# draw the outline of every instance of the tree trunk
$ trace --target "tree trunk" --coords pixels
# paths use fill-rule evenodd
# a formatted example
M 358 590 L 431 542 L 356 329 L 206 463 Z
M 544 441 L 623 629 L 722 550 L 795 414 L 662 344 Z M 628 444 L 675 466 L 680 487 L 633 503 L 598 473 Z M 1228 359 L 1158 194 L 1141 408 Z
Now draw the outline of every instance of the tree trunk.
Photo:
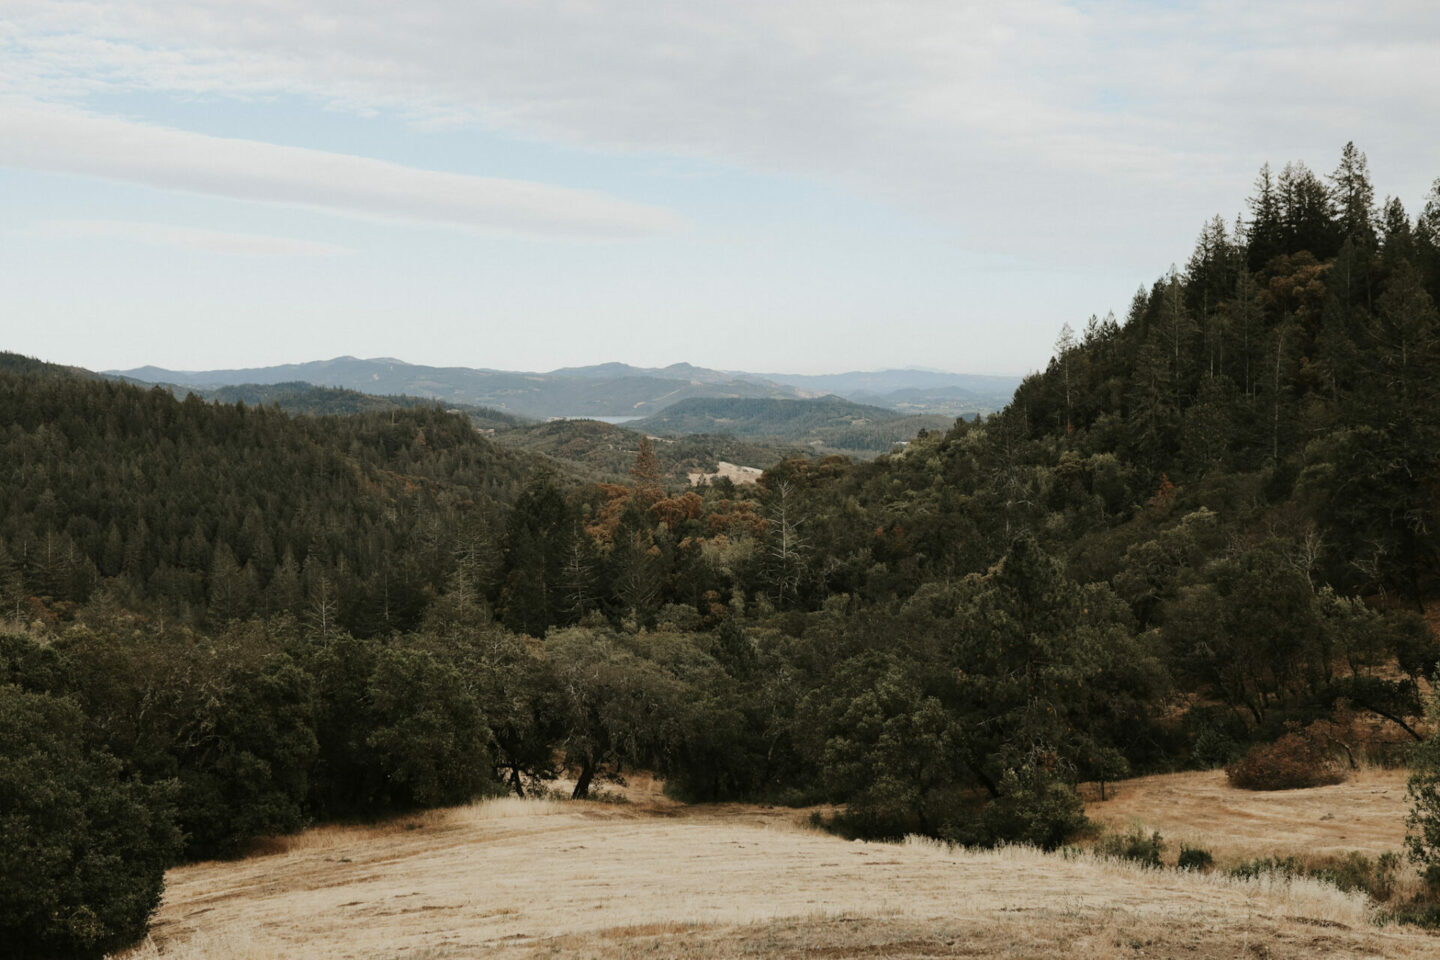
M 966 764 L 985 789 L 991 798 L 998 798 L 1000 795 L 998 787 L 992 779 L 980 768 L 978 764 L 971 762 L 967 762 Z
M 581 771 L 572 794 L 571 800 L 587 799 L 595 771 L 592 763 L 587 760 L 582 766 Z

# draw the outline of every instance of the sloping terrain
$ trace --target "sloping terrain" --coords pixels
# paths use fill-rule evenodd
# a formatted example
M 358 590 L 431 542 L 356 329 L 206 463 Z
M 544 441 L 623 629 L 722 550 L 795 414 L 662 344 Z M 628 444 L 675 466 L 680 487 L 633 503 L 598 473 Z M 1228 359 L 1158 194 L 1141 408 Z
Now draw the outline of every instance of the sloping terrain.
M 952 416 L 991 412 L 1003 408 L 1010 400 L 1021 381 L 1019 377 L 947 373 L 938 371 L 889 369 L 818 375 L 769 374 L 735 374 L 740 377 L 761 379 L 795 388 L 810 397 L 831 393 L 859 402 L 879 404 L 907 413 L 932 413 Z
M 634 465 L 642 433 L 628 427 L 581 419 L 552 421 L 497 429 L 492 437 L 500 446 L 542 455 L 565 462 L 570 469 L 587 478 L 625 483 L 630 481 L 630 470 Z M 712 434 L 691 436 L 655 443 L 656 457 L 663 476 L 671 483 L 688 484 L 690 474 L 715 472 L 721 460 L 751 466 L 762 470 L 788 457 L 805 455 L 806 451 L 794 446 L 758 439 L 740 439 Z
M 298 381 L 383 395 L 405 395 L 435 399 L 447 404 L 467 404 L 530 417 L 575 416 L 645 416 L 686 397 L 794 397 L 795 390 L 775 384 L 717 376 L 698 379 L 633 368 L 578 370 L 539 373 L 410 364 L 391 358 L 360 359 L 346 356 L 324 361 L 235 370 L 177 371 L 150 366 L 111 373 L 142 382 L 172 384 L 210 389 L 243 384 L 271 385 Z
M 801 827 L 796 810 L 737 805 L 683 807 L 658 800 L 623 805 L 506 799 L 435 812 L 374 827 L 325 827 L 272 843 L 271 852 L 238 862 L 201 863 L 173 870 L 151 942 L 129 956 L 216 960 L 289 955 L 322 958 L 521 956 L 837 956 L 936 957 L 1432 957 L 1440 950 L 1440 938 L 1421 931 L 1371 925 L 1363 899 L 1311 881 L 1244 881 L 1017 849 L 972 853 L 921 840 L 900 845 L 853 843 Z
M 1371 856 L 1404 849 L 1407 770 L 1378 768 L 1359 771 L 1343 783 L 1330 786 L 1278 791 L 1250 791 L 1231 788 L 1221 770 L 1141 777 L 1117 785 L 1109 801 L 1089 803 L 1087 814 L 1094 820 L 1122 832 L 1137 823 L 1160 832 L 1167 842 L 1201 845 L 1218 855 L 1253 856 L 1325 855 L 1359 851 Z
M 166 384 L 212 391 L 223 386 L 279 384 L 298 381 L 383 395 L 409 395 L 440 400 L 448 404 L 469 404 L 532 417 L 571 416 L 647 416 L 685 398 L 819 398 L 831 393 L 858 402 L 894 407 L 897 414 L 973 415 L 1002 409 L 1021 382 L 1019 378 L 900 370 L 814 376 L 756 374 L 737 371 L 718 371 L 682 362 L 661 368 L 643 368 L 617 362 L 536 372 L 457 367 L 431 367 L 389 358 L 364 359 L 348 357 L 259 368 L 197 371 L 181 371 L 149 366 L 107 373 L 137 382 Z
M 910 440 L 922 431 L 946 431 L 955 423 L 952 416 L 907 416 L 884 408 L 856 403 L 834 396 L 808 400 L 695 398 L 679 401 L 655 415 L 627 424 L 631 429 L 669 436 L 720 434 L 741 438 L 762 439 L 800 445 L 819 453 L 835 451 L 859 454 L 888 452 L 895 444 Z

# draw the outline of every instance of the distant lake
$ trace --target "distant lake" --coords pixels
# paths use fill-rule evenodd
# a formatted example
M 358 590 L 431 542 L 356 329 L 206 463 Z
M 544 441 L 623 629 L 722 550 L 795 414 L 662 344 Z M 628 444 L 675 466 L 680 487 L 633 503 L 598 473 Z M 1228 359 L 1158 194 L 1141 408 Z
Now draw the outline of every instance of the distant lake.
M 594 420 L 613 425 L 618 425 L 644 418 L 637 416 L 600 416 L 588 415 L 567 415 L 550 417 L 546 419 L 551 421 L 560 420 Z

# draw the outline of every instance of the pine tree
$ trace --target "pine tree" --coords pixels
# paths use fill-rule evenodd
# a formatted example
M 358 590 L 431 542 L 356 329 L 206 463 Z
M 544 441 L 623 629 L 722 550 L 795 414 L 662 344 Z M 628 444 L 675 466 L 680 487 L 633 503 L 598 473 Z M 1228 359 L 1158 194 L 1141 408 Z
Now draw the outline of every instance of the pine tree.
M 14 559 L 6 547 L 4 539 L 0 537 L 0 618 L 12 618 L 17 621 L 21 620 L 26 592 L 19 564 Z
M 1076 351 L 1078 346 L 1073 330 L 1068 322 L 1063 324 L 1055 345 L 1055 358 L 1060 367 L 1064 391 L 1064 427 L 1067 433 L 1073 433 L 1071 364 L 1072 356 Z M 1094 329 L 1098 323 L 1092 315 L 1090 329 Z
M 1283 224 L 1280 199 L 1270 166 L 1267 162 L 1262 167 L 1255 183 L 1256 193 L 1249 198 L 1250 218 L 1246 235 L 1248 264 L 1251 271 L 1259 271 L 1275 256 L 1285 251 L 1285 229 Z
M 1382 208 L 1381 221 L 1381 235 L 1382 256 L 1386 263 L 1392 267 L 1401 261 L 1414 262 L 1416 258 L 1416 249 L 1413 231 L 1408 216 L 1400 199 L 1388 196 Z
M 287 547 L 281 562 L 275 569 L 267 589 L 267 606 L 270 611 L 278 613 L 287 613 L 299 617 L 303 611 L 304 590 L 300 569 L 291 550 Z
M 1256 347 L 1263 329 L 1263 313 L 1259 304 L 1259 290 L 1253 276 L 1248 269 L 1242 267 L 1236 278 L 1232 298 L 1227 302 L 1224 323 L 1232 344 L 1234 379 L 1240 384 L 1244 395 L 1253 399 L 1255 391 L 1254 363 Z
M 642 508 L 647 510 L 664 496 L 663 479 L 655 452 L 652 440 L 646 435 L 642 435 L 639 442 L 639 447 L 631 470 L 633 497 Z
M 1336 220 L 1331 193 L 1313 172 L 1299 161 L 1285 165 L 1278 183 L 1281 212 L 1281 217 L 1285 238 L 1285 253 L 1307 251 L 1320 260 L 1328 259 L 1337 251 L 1341 238 Z
M 1362 249 L 1371 250 L 1375 245 L 1374 213 L 1374 189 L 1370 179 L 1367 157 L 1357 150 L 1352 140 L 1345 145 L 1339 165 L 1329 177 L 1338 221 L 1339 235 L 1342 241 L 1347 239 Z
M 1425 288 L 1434 302 L 1440 302 L 1440 179 L 1436 179 L 1432 185 L 1415 225 L 1413 232 L 1416 266 L 1419 270 Z
M 1193 316 L 1185 304 L 1183 284 L 1173 264 L 1164 282 L 1161 306 L 1162 314 L 1162 335 L 1170 362 L 1170 381 L 1173 392 L 1173 404 L 1176 409 L 1181 408 L 1184 390 L 1188 382 L 1192 361 L 1191 348 L 1196 326 Z
M 797 596 L 804 576 L 809 545 L 801 530 L 806 521 L 801 514 L 796 487 L 789 480 L 780 480 L 767 492 L 765 513 L 767 518 L 766 557 L 766 576 L 777 606 L 783 606 Z
M 1233 289 L 1238 258 L 1229 238 L 1224 220 L 1217 214 L 1203 227 L 1185 271 L 1185 294 L 1187 306 L 1198 319 L 1203 341 L 1207 376 L 1214 379 L 1224 366 L 1224 346 L 1223 329 L 1215 310 Z

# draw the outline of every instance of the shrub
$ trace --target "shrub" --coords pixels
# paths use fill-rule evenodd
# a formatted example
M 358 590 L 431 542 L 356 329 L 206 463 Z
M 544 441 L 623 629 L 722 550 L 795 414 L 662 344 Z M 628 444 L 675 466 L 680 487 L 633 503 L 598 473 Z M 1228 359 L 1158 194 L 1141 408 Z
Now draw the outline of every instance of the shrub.
M 1238 749 L 1236 742 L 1222 731 L 1207 726 L 1200 729 L 1195 736 L 1191 749 L 1191 759 L 1198 769 L 1213 769 L 1230 763 Z
M 986 807 L 981 819 L 981 825 L 988 843 L 1006 842 L 1030 844 L 1046 850 L 1054 850 L 1070 836 L 1088 825 L 1083 802 L 1070 784 L 1052 777 L 1038 764 L 1027 763 L 1018 770 L 1008 770 L 1000 783 L 1000 796 Z
M 1184 870 L 1204 871 L 1209 869 L 1213 866 L 1214 860 L 1212 854 L 1206 849 L 1182 844 L 1177 861 L 1177 868 Z
M 1340 858 L 1310 870 L 1310 875 L 1330 882 L 1343 891 L 1363 891 L 1373 899 L 1379 901 L 1389 900 L 1394 891 L 1394 884 L 1400 861 L 1399 856 L 1392 852 L 1384 852 L 1375 861 L 1358 851 L 1353 851 Z
M 1393 905 L 1378 915 L 1377 920 L 1382 923 L 1388 922 L 1401 923 L 1431 929 L 1440 929 L 1440 904 L 1419 897 L 1407 903 Z
M 1267 875 L 1274 875 L 1284 878 L 1291 878 L 1305 875 L 1305 867 L 1297 857 L 1265 857 L 1239 863 L 1226 872 L 1229 876 L 1246 879 L 1252 879 Z
M 1407 831 L 1406 842 L 1410 861 L 1416 865 L 1433 894 L 1440 894 L 1440 734 L 1432 734 L 1429 738 L 1415 745 L 1411 758 L 1411 774 L 1406 785 L 1410 806 L 1406 821 Z M 1433 722 L 1440 721 L 1440 696 L 1433 693 L 1427 700 L 1427 717 Z
M 1388 851 L 1373 860 L 1359 851 L 1353 851 L 1339 857 L 1311 860 L 1294 857 L 1275 858 L 1269 857 L 1243 862 L 1228 871 L 1231 876 L 1253 878 L 1269 874 L 1285 878 L 1306 877 L 1329 883 L 1346 892 L 1360 891 L 1377 901 L 1388 901 L 1394 894 L 1396 876 L 1400 863 L 1399 855 Z
M 164 869 L 180 850 L 167 790 L 123 777 L 119 760 L 86 744 L 84 716 L 73 701 L 0 684 L 0 889 L 0 939 L 5 957 L 17 960 L 50 957 L 92 959 L 142 938 L 163 890 Z
M 1341 783 L 1346 777 L 1346 771 L 1335 763 L 1329 751 L 1303 732 L 1290 732 L 1273 743 L 1256 745 L 1238 762 L 1225 768 L 1230 785 L 1249 790 L 1279 790 L 1303 788 Z
M 1137 827 L 1125 834 L 1112 834 L 1105 836 L 1097 846 L 1096 850 L 1104 856 L 1131 861 L 1154 867 L 1162 866 L 1161 858 L 1166 845 L 1158 832 L 1153 832 L 1148 836 Z

